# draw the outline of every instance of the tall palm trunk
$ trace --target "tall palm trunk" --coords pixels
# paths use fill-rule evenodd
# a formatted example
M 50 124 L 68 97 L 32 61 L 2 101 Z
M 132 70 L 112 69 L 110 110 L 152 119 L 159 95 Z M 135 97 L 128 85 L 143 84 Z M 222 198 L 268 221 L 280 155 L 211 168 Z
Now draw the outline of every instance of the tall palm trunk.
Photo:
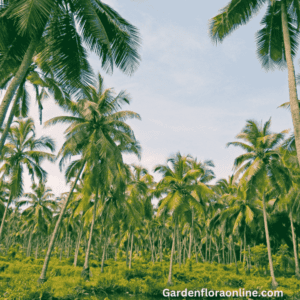
M 72 195 L 78 181 L 81 173 L 84 168 L 85 164 L 85 162 L 83 162 L 81 168 L 78 173 L 70 191 L 68 197 L 63 206 L 60 212 L 60 214 L 51 237 L 49 245 L 47 251 L 46 255 L 41 274 L 38 280 L 39 283 L 44 283 L 46 280 L 46 274 L 51 255 L 51 253 L 53 249 L 54 243 L 56 239 L 61 222 L 64 214 Z
M 192 246 L 193 236 L 193 226 L 194 210 L 192 206 L 192 222 L 190 230 L 190 234 L 189 247 L 188 258 L 191 259 Z
M 281 0 L 281 15 L 282 23 L 283 35 L 285 54 L 288 70 L 289 95 L 290 97 L 290 106 L 293 124 L 295 137 L 295 141 L 297 153 L 298 160 L 300 163 L 300 117 L 299 113 L 300 113 L 298 100 L 297 93 L 295 75 L 294 66 L 291 53 L 291 45 L 288 27 L 287 13 L 286 2 L 285 0 Z
M 244 258 L 243 260 L 245 263 L 246 259 L 246 225 L 245 223 L 244 232 Z
M 2 150 L 6 140 L 6 138 L 8 134 L 14 117 L 18 103 L 19 100 L 21 96 L 21 92 L 22 90 L 19 86 L 18 91 L 13 102 L 11 111 L 4 130 L 1 137 L 0 142 L 0 155 L 2 152 Z M 20 83 L 23 84 L 24 82 Z
M 270 273 L 272 280 L 272 287 L 275 288 L 279 285 L 278 284 L 276 281 L 274 273 L 272 257 L 270 244 L 268 226 L 267 221 L 266 206 L 264 196 L 263 194 L 263 214 L 265 231 L 266 239 L 268 254 L 269 263 L 270 269 Z
M 300 277 L 299 270 L 298 256 L 297 254 L 296 241 L 294 227 L 293 223 L 292 210 L 289 215 L 290 219 L 292 235 L 293 246 L 295 261 L 295 274 L 298 279 Z
M 4 96 L 0 106 L 0 128 L 2 128 L 5 118 L 6 114 L 14 95 L 16 90 L 21 83 L 25 76 L 30 65 L 31 65 L 33 56 L 35 51 L 38 44 L 38 38 L 34 39 L 32 39 L 23 58 L 22 62 L 19 68 L 9 86 Z
M 130 234 L 128 232 L 128 237 L 126 249 L 126 267 L 130 266 L 129 265 L 129 259 L 128 255 L 129 251 L 130 238 Z
M 160 243 L 160 261 L 161 263 L 163 258 L 162 251 L 162 242 L 163 244 L 162 240 L 162 236 L 163 232 L 161 228 L 160 233 L 160 239 L 159 237 Z
M 85 279 L 85 280 L 89 280 L 89 259 L 91 248 L 93 232 L 95 222 L 96 218 L 97 207 L 98 199 L 98 187 L 97 185 L 96 189 L 94 206 L 93 211 L 93 216 L 91 224 L 89 237 L 88 244 L 85 256 L 85 260 L 82 272 L 81 273 L 81 277 Z
M 105 258 L 106 250 L 107 242 L 106 235 L 104 239 L 103 250 L 101 264 L 101 273 L 105 272 L 104 271 L 104 266 Z
M 134 232 L 134 230 L 132 230 L 131 235 L 131 245 L 130 250 L 129 265 L 129 269 L 131 269 L 132 265 L 132 261 L 133 247 Z
M 30 257 L 31 251 L 31 247 L 32 235 L 33 235 L 31 231 L 30 233 L 29 240 L 28 241 L 27 252 L 26 256 L 29 257 Z
M 233 239 L 232 240 L 232 245 L 234 260 L 236 269 L 236 273 L 238 276 L 239 272 L 239 269 L 238 268 L 236 254 L 235 249 L 235 245 Z
M 12 200 L 12 194 L 11 192 L 6 206 L 4 212 L 2 219 L 0 230 L 0 242 L 1 244 L 2 233 L 3 235 L 4 225 L 8 209 L 9 206 Z
M 169 273 L 167 284 L 168 285 L 172 285 L 172 274 L 173 262 L 173 258 L 175 250 L 175 243 L 176 227 L 176 223 L 175 223 L 173 235 L 172 247 L 171 252 L 170 262 Z
M 225 261 L 225 245 L 224 241 L 225 235 L 223 230 L 222 233 L 222 258 L 223 264 L 227 263 Z
M 74 265 L 76 268 L 77 264 L 79 251 L 80 247 L 81 237 L 82 237 L 83 225 L 83 223 L 84 225 L 83 220 L 79 230 L 78 239 L 76 245 L 74 259 Z

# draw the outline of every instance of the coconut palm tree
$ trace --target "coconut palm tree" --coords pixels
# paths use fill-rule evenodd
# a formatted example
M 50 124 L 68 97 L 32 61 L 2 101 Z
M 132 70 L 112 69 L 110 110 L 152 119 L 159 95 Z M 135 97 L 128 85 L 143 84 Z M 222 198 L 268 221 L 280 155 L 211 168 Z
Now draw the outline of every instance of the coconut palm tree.
M 293 59 L 295 56 L 298 45 L 298 41 L 300 25 L 300 8 L 299 1 L 295 0 L 283 0 L 277 1 L 271 0 L 247 0 L 241 1 L 235 0 L 231 0 L 220 12 L 217 16 L 213 17 L 210 21 L 210 35 L 215 42 L 220 42 L 237 28 L 241 25 L 246 24 L 251 18 L 255 14 L 262 8 L 265 3 L 268 3 L 267 10 L 261 22 L 263 28 L 257 32 L 257 50 L 258 56 L 261 61 L 264 68 L 269 69 L 275 65 L 281 67 L 287 65 L 288 70 L 289 92 L 290 106 L 294 129 L 298 161 L 300 162 L 300 112 L 298 102 Z
M 5 218 L 9 206 L 13 200 L 17 200 L 23 193 L 24 178 L 24 166 L 26 166 L 33 182 L 36 176 L 41 181 L 46 179 L 47 172 L 41 167 L 41 163 L 45 160 L 54 161 L 54 155 L 50 153 L 42 151 L 44 149 L 48 149 L 53 152 L 55 150 L 55 146 L 53 140 L 47 136 L 43 136 L 39 138 L 36 138 L 35 133 L 35 128 L 33 120 L 30 118 L 23 120 L 17 120 L 11 129 L 9 134 L 8 141 L 4 146 L 3 163 L 0 169 L 0 172 L 4 178 L 8 178 L 10 190 L 8 201 L 5 208 L 0 230 L 0 241 L 2 236 Z
M 29 206 L 21 213 L 25 218 L 26 222 L 26 226 L 30 231 L 30 239 L 29 243 L 30 244 L 32 235 L 36 235 L 36 259 L 38 254 L 39 240 L 41 235 L 47 233 L 51 223 L 52 219 L 53 210 L 52 209 L 56 204 L 51 188 L 45 186 L 45 182 L 40 182 L 38 185 L 34 183 L 31 188 L 33 192 L 31 193 L 25 193 L 24 197 L 29 199 L 27 200 L 22 200 L 17 203 L 17 207 L 21 209 L 24 205 Z M 29 244 L 29 248 L 32 246 Z
M 202 192 L 202 182 L 196 182 L 197 175 L 201 174 L 201 170 L 197 169 L 195 170 L 190 168 L 189 162 L 193 159 L 190 155 L 186 156 L 182 156 L 179 152 L 177 154 L 168 159 L 166 165 L 159 165 L 155 167 L 155 172 L 159 172 L 163 175 L 163 179 L 158 184 L 156 190 L 157 195 L 166 194 L 166 196 L 161 200 L 157 214 L 159 215 L 166 206 L 171 213 L 174 227 L 170 264 L 168 281 L 168 285 L 172 285 L 172 277 L 173 259 L 175 248 L 175 236 L 178 228 L 180 217 L 192 207 L 196 209 L 202 208 L 200 202 L 192 194 L 193 191 L 197 191 Z
M 92 1 L 75 0 L 75 1 L 67 0 L 59 3 L 54 0 L 39 2 L 27 0 L 22 2 L 4 1 L 0 2 L 0 21 L 2 34 L 0 36 L 0 70 L 7 70 L 4 74 L 14 74 L 0 105 L 0 129 L 2 127 L 5 117 L 15 92 L 25 77 L 28 69 L 32 62 L 34 56 L 38 56 L 44 64 L 48 64 L 54 72 L 56 81 L 67 86 L 72 93 L 76 93 L 80 84 L 88 85 L 92 83 L 92 71 L 87 59 L 87 52 L 85 48 L 96 53 L 100 59 L 103 68 L 112 73 L 114 65 L 127 74 L 132 74 L 138 65 L 140 58 L 137 51 L 140 43 L 138 30 L 124 19 L 114 10 L 100 0 Z M 14 62 L 14 68 L 10 67 Z
M 140 156 L 140 147 L 136 140 L 132 129 L 124 122 L 129 118 L 136 118 L 141 119 L 139 115 L 131 111 L 120 111 L 121 105 L 130 103 L 129 95 L 122 91 L 116 97 L 112 89 L 108 89 L 104 90 L 103 79 L 99 73 L 98 80 L 98 87 L 89 86 L 85 88 L 85 98 L 81 99 L 77 102 L 72 104 L 73 110 L 73 116 L 63 116 L 54 118 L 45 123 L 48 125 L 54 125 L 58 123 L 69 123 L 70 125 L 66 131 L 66 140 L 58 154 L 61 158 L 60 165 L 63 166 L 66 159 L 79 154 L 81 157 L 71 163 L 66 171 L 67 178 L 71 178 L 76 177 L 74 181 L 68 197 L 62 208 L 50 241 L 41 275 L 39 281 L 45 282 L 47 269 L 55 239 L 57 234 L 60 223 L 78 180 L 83 172 L 93 177 L 94 171 L 88 167 L 96 168 L 103 161 L 108 167 L 103 169 L 107 171 L 113 170 L 112 174 L 120 174 L 119 170 L 124 168 L 122 153 L 132 153 Z M 90 192 L 90 196 L 93 192 L 98 198 L 98 190 Z M 99 185 L 97 189 L 102 189 Z M 87 188 L 92 185 L 87 185 Z
M 247 185 L 248 189 L 248 194 L 250 197 L 255 195 L 262 198 L 264 222 L 270 269 L 272 280 L 272 284 L 275 288 L 278 285 L 275 279 L 269 237 L 266 209 L 266 200 L 269 193 L 267 190 L 270 182 L 275 189 L 282 191 L 284 188 L 286 191 L 290 188 L 291 182 L 289 170 L 282 163 L 282 156 L 279 150 L 280 143 L 284 138 L 287 131 L 283 131 L 280 133 L 274 133 L 270 132 L 271 118 L 264 125 L 252 120 L 248 120 L 245 127 L 242 130 L 235 138 L 242 140 L 228 143 L 227 146 L 233 145 L 246 150 L 246 153 L 237 157 L 234 162 L 235 178 L 240 178 L 240 185 Z

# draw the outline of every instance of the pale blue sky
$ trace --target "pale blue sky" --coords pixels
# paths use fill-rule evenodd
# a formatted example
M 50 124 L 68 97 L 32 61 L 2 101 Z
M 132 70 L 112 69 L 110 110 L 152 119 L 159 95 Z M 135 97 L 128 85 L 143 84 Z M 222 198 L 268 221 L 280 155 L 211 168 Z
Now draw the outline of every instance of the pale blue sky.
M 128 77 L 117 70 L 110 76 L 101 71 L 100 63 L 95 55 L 90 55 L 90 61 L 95 71 L 103 74 L 106 87 L 114 87 L 117 92 L 124 89 L 131 95 L 132 104 L 126 108 L 141 114 L 142 121 L 134 120 L 129 122 L 142 146 L 143 150 L 141 164 L 151 171 L 156 164 L 164 163 L 168 156 L 179 151 L 183 154 L 189 154 L 201 160 L 210 159 L 214 161 L 217 179 L 228 176 L 232 171 L 233 160 L 241 151 L 232 147 L 226 149 L 226 143 L 234 140 L 235 136 L 244 126 L 247 119 L 254 119 L 265 122 L 272 116 L 272 130 L 277 131 L 292 128 L 290 111 L 276 108 L 288 100 L 287 70 L 266 72 L 262 69 L 256 54 L 255 32 L 260 28 L 260 24 L 265 8 L 245 26 L 239 28 L 221 44 L 214 45 L 208 35 L 208 20 L 227 4 L 228 0 L 201 1 L 191 0 L 187 1 L 169 0 L 162 1 L 154 0 L 105 0 L 109 4 L 131 23 L 139 28 L 143 39 L 141 51 L 142 61 L 140 67 L 132 77 Z M 67 191 L 62 174 L 57 167 L 46 162 L 44 165 L 49 174 L 48 184 L 57 195 L 61 192 Z M 63 127 L 56 126 L 45 130 L 38 124 L 37 109 L 36 104 L 32 109 L 32 115 L 36 117 L 38 134 L 48 134 L 55 138 L 59 147 L 63 141 Z M 48 99 L 44 106 L 44 120 L 63 113 Z M 135 158 L 126 156 L 125 161 L 139 163 Z M 295 61 L 296 74 L 299 70 L 298 57 Z

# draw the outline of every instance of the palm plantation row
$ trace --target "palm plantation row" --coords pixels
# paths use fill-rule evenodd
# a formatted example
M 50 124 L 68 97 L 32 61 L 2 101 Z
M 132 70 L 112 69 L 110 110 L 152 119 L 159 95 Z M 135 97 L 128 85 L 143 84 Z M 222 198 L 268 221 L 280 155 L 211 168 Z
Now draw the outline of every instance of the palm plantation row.
M 34 252 L 36 258 L 46 256 L 39 281 L 45 282 L 51 254 L 71 259 L 76 267 L 79 256 L 84 258 L 82 277 L 89 279 L 90 258 L 101 261 L 101 272 L 104 272 L 105 260 L 109 258 L 122 259 L 123 253 L 129 269 L 133 266 L 134 258 L 146 255 L 151 262 L 167 260 L 170 264 L 168 283 L 172 285 L 172 271 L 173 263 L 181 264 L 205 261 L 221 263 L 235 263 L 239 273 L 238 260 L 243 261 L 250 273 L 253 262 L 266 266 L 266 262 L 261 260 L 255 261 L 251 252 L 258 250 L 254 246 L 266 244 L 268 252 L 268 263 L 273 287 L 277 286 L 273 264 L 272 252 L 289 252 L 284 243 L 290 244 L 295 263 L 288 262 L 299 277 L 297 236 L 297 210 L 299 206 L 298 177 L 299 170 L 293 137 L 285 139 L 287 132 L 275 133 L 270 132 L 271 120 L 262 125 L 250 119 L 237 137 L 238 141 L 227 144 L 240 147 L 246 152 L 235 159 L 234 165 L 235 173 L 227 179 L 222 179 L 213 184 L 214 174 L 212 161 L 201 162 L 189 155 L 184 156 L 179 153 L 169 158 L 165 165 L 158 165 L 154 171 L 162 174 L 162 180 L 156 183 L 146 169 L 140 166 L 128 166 L 123 162 L 122 153 L 133 153 L 140 156 L 140 147 L 131 129 L 125 122 L 127 118 L 140 118 L 137 113 L 121 110 L 122 104 L 129 104 L 129 96 L 123 91 L 117 95 L 110 89 L 103 90 L 103 78 L 99 75 L 97 88 L 90 87 L 81 92 L 87 96 L 75 102 L 70 100 L 68 104 L 69 115 L 54 118 L 46 122 L 47 127 L 61 122 L 70 124 L 65 133 L 65 141 L 57 156 L 71 186 L 70 191 L 56 200 L 46 182 L 46 172 L 40 164 L 46 159 L 54 161 L 55 142 L 47 137 L 36 138 L 33 119 L 18 119 L 9 131 L 8 138 L 3 150 L 2 179 L 1 183 L 2 219 L 0 232 L 3 255 L 14 255 L 19 252 L 29 256 Z M 287 216 L 289 223 L 285 235 L 289 237 L 276 242 L 279 237 L 269 234 L 268 225 L 270 217 Z M 23 177 L 29 175 L 33 178 L 32 193 L 23 193 Z M 157 209 L 151 202 L 154 198 L 160 199 Z

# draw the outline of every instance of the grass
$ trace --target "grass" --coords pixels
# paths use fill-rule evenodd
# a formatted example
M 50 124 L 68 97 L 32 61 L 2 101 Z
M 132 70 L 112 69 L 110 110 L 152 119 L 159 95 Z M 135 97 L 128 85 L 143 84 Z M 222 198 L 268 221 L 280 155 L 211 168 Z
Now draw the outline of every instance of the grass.
M 124 261 L 116 262 L 112 260 L 107 260 L 103 273 L 101 273 L 99 263 L 92 260 L 90 269 L 91 273 L 90 281 L 83 281 L 80 276 L 82 268 L 83 258 L 79 257 L 79 267 L 72 266 L 73 258 L 60 261 L 53 257 L 50 262 L 48 272 L 48 279 L 46 283 L 38 286 L 37 281 L 42 268 L 43 259 L 25 258 L 17 257 L 13 260 L 9 260 L 5 257 L 0 257 L 0 298 L 4 299 L 33 300 L 38 299 L 42 300 L 59 299 L 69 300 L 82 299 L 102 299 L 110 300 L 113 295 L 147 295 L 151 299 L 162 296 L 163 289 L 167 288 L 167 280 L 169 268 L 169 262 L 165 262 L 153 264 L 139 258 L 135 258 L 132 269 L 128 270 Z M 241 288 L 248 290 L 269 290 L 271 283 L 270 277 L 261 273 L 260 269 L 252 268 L 250 275 L 246 275 L 242 264 L 239 263 L 239 275 L 235 275 L 235 265 L 220 265 L 216 263 L 199 263 L 191 262 L 181 266 L 175 265 L 173 271 L 173 286 L 168 287 L 173 290 L 197 290 L 204 288 L 211 290 L 235 290 Z M 283 275 L 277 272 L 278 289 L 284 292 L 284 299 L 300 299 L 300 282 L 290 273 Z

